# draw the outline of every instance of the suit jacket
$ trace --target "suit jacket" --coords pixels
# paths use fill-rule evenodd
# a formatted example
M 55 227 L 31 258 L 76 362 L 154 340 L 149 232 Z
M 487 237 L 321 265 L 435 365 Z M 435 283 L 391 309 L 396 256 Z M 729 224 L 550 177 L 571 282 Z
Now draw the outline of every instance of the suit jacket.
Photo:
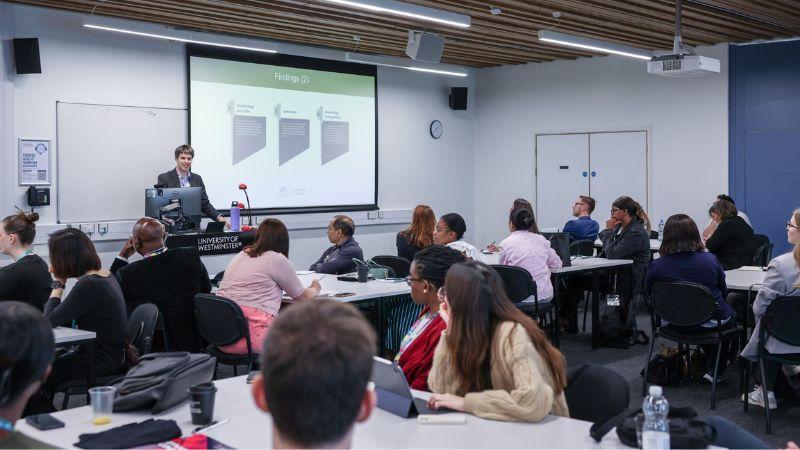
M 202 212 L 208 217 L 215 221 L 219 217 L 220 213 L 211 205 L 206 192 L 204 183 L 200 175 L 190 172 L 190 187 L 198 187 L 202 188 L 201 203 Z M 173 168 L 172 170 L 158 175 L 157 184 L 161 184 L 168 188 L 180 188 L 181 186 L 176 169 Z
M 353 257 L 363 261 L 363 253 L 358 243 L 350 236 L 340 247 L 335 245 L 327 249 L 317 261 L 311 265 L 309 269 L 318 273 L 335 274 L 340 274 L 352 272 L 356 270 L 356 265 L 353 261 Z
M 619 225 L 613 229 L 607 229 L 600 232 L 599 237 L 603 244 L 602 250 L 599 256 L 611 259 L 629 259 L 633 260 L 629 279 L 624 270 L 620 274 L 617 281 L 618 293 L 624 296 L 624 287 L 630 287 L 629 298 L 633 299 L 641 294 L 644 275 L 651 257 L 649 236 L 642 223 L 634 219 L 627 228 L 618 233 L 622 225 Z M 633 314 L 628 316 L 629 322 L 636 318 Z
M 193 352 L 200 352 L 201 348 L 194 311 L 193 298 L 197 293 L 210 293 L 211 286 L 207 271 L 200 259 L 197 249 L 188 247 L 169 249 L 165 252 L 142 260 L 129 263 L 117 257 L 110 270 L 117 277 L 129 310 L 131 311 L 137 306 L 144 303 L 154 303 L 163 315 L 171 351 L 177 350 Z

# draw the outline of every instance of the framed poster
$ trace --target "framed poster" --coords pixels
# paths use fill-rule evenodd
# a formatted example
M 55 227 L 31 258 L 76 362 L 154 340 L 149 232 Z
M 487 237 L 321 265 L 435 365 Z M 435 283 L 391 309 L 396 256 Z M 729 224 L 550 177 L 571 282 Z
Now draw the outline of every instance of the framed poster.
M 51 151 L 50 140 L 28 139 L 20 139 L 18 153 L 18 175 L 19 185 L 51 185 Z

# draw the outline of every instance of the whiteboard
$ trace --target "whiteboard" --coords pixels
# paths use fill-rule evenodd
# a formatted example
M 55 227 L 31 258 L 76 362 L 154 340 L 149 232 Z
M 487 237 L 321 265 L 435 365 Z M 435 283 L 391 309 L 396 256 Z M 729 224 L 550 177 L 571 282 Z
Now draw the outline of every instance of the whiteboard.
M 144 214 L 144 189 L 153 187 L 159 174 L 174 168 L 174 148 L 187 142 L 187 110 L 181 109 L 155 108 L 57 102 L 57 210 L 59 223 L 94 222 L 136 220 Z

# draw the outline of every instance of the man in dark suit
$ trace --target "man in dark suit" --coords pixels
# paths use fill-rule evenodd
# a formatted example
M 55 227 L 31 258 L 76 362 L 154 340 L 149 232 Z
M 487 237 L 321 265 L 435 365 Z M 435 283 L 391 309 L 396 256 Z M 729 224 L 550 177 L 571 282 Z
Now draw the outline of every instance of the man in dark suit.
M 330 221 L 327 231 L 327 235 L 330 242 L 335 245 L 328 248 L 316 262 L 311 265 L 309 269 L 318 273 L 337 274 L 352 272 L 356 270 L 356 265 L 353 261 L 353 257 L 363 261 L 363 252 L 359 245 L 352 237 L 355 230 L 355 225 L 352 219 L 345 215 L 337 215 Z
M 180 350 L 192 352 L 200 352 L 201 348 L 194 312 L 193 299 L 197 293 L 210 293 L 211 286 L 207 271 L 200 259 L 198 251 L 191 247 L 167 249 L 164 243 L 165 232 L 163 224 L 153 218 L 141 218 L 134 226 L 132 236 L 123 247 L 110 270 L 116 276 L 124 295 L 129 312 L 142 303 L 155 303 L 164 319 L 169 350 Z M 128 259 L 136 251 L 144 258 L 128 264 Z
M 191 166 L 194 155 L 194 149 L 189 145 L 184 144 L 175 149 L 176 169 L 160 174 L 157 180 L 157 184 L 167 188 L 196 187 L 202 188 L 201 207 L 204 214 L 213 220 L 227 223 L 224 217 L 211 205 L 206 192 L 203 180 L 198 174 L 191 172 Z

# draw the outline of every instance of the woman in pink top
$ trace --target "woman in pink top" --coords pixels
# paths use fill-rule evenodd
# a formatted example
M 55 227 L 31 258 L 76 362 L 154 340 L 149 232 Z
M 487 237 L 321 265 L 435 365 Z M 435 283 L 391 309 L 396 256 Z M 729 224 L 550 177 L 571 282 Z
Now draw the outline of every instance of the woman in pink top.
M 320 292 L 320 284 L 315 278 L 307 289 L 303 286 L 288 258 L 289 244 L 288 232 L 284 224 L 278 219 L 266 219 L 260 225 L 257 230 L 254 244 L 235 256 L 227 266 L 217 295 L 233 300 L 239 305 L 248 321 L 253 350 L 260 353 L 263 341 L 272 322 L 278 314 L 284 290 L 295 302 L 312 299 Z M 234 344 L 219 347 L 224 352 L 238 354 L 247 353 L 246 341 L 242 339 Z
M 540 234 L 529 231 L 535 223 L 532 213 L 527 208 L 515 208 L 510 212 L 508 227 L 512 234 L 500 243 L 500 264 L 522 267 L 530 273 L 537 286 L 537 294 L 540 302 L 550 301 L 553 295 L 553 287 L 550 279 L 551 275 L 550 269 L 562 267 L 562 263 L 559 257 L 552 248 L 549 241 Z

